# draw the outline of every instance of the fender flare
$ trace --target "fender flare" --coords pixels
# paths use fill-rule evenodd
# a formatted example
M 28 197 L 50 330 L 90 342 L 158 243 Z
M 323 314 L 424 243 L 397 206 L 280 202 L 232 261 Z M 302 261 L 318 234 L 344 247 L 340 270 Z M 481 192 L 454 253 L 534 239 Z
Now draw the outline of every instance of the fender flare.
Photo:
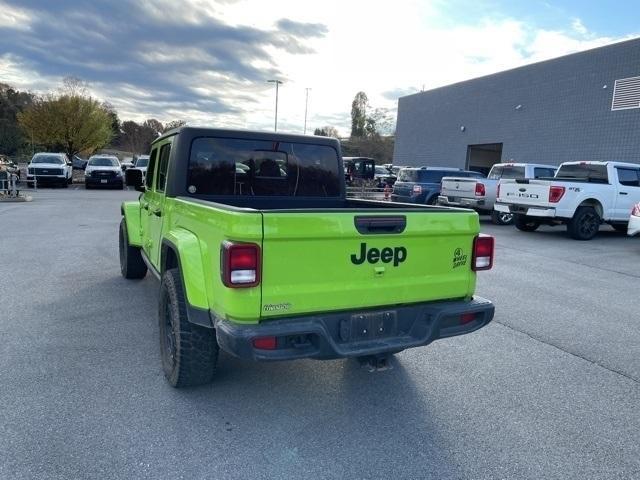
M 171 256 L 173 254 L 178 267 L 180 271 L 187 301 L 190 306 L 199 309 L 209 311 L 209 306 L 205 284 L 205 277 L 202 262 L 202 254 L 199 241 L 195 234 L 185 229 L 177 228 L 165 233 L 161 247 L 161 256 L 160 265 L 162 274 L 168 268 L 173 268 L 167 261 L 172 261 Z
M 127 230 L 129 244 L 138 247 L 142 247 L 142 242 L 140 220 L 140 205 L 138 201 L 130 201 L 128 202 L 123 202 L 121 206 L 121 213 L 124 218 Z

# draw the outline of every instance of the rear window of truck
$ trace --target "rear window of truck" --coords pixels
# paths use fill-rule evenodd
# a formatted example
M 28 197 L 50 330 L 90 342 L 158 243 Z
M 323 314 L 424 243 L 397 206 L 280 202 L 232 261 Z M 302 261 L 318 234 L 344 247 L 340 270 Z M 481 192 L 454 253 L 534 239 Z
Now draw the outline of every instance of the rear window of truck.
M 501 166 L 496 165 L 492 167 L 492 168 L 488 178 L 493 180 L 506 179 L 525 179 L 525 166 L 499 165 Z
M 340 196 L 340 183 L 343 179 L 339 174 L 339 163 L 337 151 L 331 146 L 257 140 L 203 137 L 192 140 L 187 181 L 187 190 L 190 194 L 215 195 L 336 197 Z
M 585 180 L 591 183 L 601 183 L 605 184 L 609 183 L 606 165 L 596 164 L 589 164 L 585 163 L 583 164 L 573 164 L 560 166 L 555 176 L 557 178 Z

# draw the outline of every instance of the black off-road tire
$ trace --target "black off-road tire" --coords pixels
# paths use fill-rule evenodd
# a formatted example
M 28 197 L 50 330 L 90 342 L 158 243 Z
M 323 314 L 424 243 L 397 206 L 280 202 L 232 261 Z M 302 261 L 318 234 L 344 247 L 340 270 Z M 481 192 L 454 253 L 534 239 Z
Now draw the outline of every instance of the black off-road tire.
M 61 182 L 60 186 L 63 188 L 68 188 L 69 184 L 66 178 L 65 179 L 63 182 Z
M 509 213 L 501 212 L 494 210 L 491 213 L 492 223 L 499 225 L 510 225 L 514 223 L 514 215 Z
M 123 218 L 120 223 L 119 236 L 119 250 L 121 273 L 124 278 L 131 279 L 141 279 L 147 274 L 147 267 L 142 257 L 141 252 L 139 247 L 131 246 L 128 241 L 128 237 L 125 219 Z
M 532 232 L 536 230 L 540 225 L 539 221 L 531 219 L 531 218 L 524 215 L 516 214 L 514 217 L 514 223 L 517 229 L 526 232 Z
M 214 378 L 219 350 L 216 338 L 215 329 L 204 327 L 190 323 L 187 318 L 187 306 L 179 269 L 175 268 L 166 271 L 162 276 L 158 316 L 159 320 L 160 342 L 162 365 L 165 377 L 172 386 L 177 388 L 201 385 L 211 382 Z
M 597 235 L 601 223 L 601 218 L 593 207 L 585 206 L 577 209 L 572 219 L 567 224 L 567 231 L 572 239 L 584 241 L 590 240 Z

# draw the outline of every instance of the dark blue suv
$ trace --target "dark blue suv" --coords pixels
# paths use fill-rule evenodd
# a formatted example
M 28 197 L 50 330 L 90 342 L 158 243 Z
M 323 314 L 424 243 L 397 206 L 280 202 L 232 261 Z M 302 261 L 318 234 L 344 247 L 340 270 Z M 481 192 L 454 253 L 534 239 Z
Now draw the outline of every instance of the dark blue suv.
M 399 171 L 397 179 L 393 187 L 393 191 L 391 198 L 393 202 L 415 203 L 435 205 L 440 191 L 442 178 L 448 176 L 478 178 L 486 178 L 481 173 L 454 168 L 436 167 L 420 167 L 416 168 L 405 168 Z

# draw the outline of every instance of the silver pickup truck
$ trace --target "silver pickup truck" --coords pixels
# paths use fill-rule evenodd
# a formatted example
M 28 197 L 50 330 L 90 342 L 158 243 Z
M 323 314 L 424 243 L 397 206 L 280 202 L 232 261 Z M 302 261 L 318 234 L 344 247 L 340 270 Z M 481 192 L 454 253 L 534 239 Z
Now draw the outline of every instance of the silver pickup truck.
M 491 169 L 486 179 L 455 177 L 446 177 L 442 179 L 441 192 L 438 201 L 439 205 L 460 207 L 473 209 L 483 214 L 491 214 L 493 223 L 501 226 L 513 223 L 513 215 L 508 212 L 499 212 L 494 210 L 498 185 L 500 179 L 531 179 L 554 176 L 557 167 L 541 164 L 511 163 L 503 164 L 495 164 Z

